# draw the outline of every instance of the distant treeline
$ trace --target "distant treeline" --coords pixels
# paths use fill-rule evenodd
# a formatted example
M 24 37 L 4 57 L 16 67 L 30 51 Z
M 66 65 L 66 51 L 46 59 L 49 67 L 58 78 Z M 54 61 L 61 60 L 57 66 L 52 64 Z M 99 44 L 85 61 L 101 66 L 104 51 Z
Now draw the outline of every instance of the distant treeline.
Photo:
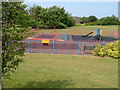
M 81 17 L 80 19 L 80 23 L 82 24 L 89 25 L 87 26 L 92 25 L 118 25 L 119 24 L 120 26 L 120 23 L 118 17 L 117 17 L 114 15 L 110 16 L 109 16 L 98 19 L 97 17 L 93 16 L 85 17 Z

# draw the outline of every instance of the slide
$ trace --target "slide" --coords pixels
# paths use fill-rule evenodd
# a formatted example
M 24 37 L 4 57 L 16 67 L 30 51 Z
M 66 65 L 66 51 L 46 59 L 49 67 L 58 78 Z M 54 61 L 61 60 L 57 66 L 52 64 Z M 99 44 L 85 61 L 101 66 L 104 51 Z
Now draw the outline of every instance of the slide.
M 86 37 L 93 33 L 93 31 L 89 33 L 81 37 Z

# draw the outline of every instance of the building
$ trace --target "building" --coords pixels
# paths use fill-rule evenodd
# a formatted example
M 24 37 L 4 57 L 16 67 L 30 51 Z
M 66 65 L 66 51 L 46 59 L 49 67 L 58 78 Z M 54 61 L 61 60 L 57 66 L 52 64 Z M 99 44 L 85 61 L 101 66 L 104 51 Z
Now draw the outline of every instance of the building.
M 80 17 L 74 16 L 73 17 L 75 20 L 76 24 L 80 24 Z

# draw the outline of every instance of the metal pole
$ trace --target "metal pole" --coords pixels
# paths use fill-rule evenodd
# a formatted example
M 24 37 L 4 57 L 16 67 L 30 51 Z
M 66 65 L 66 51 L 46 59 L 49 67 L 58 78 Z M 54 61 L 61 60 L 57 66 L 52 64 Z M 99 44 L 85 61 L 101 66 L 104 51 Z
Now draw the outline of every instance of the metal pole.
M 53 42 L 52 47 L 52 54 L 55 54 L 55 51 L 54 48 L 55 50 L 54 46 L 55 48 L 54 41 L 53 39 L 52 44 Z
M 81 52 L 80 51 L 80 39 L 78 42 L 78 54 L 79 56 Z
M 104 40 L 102 43 L 102 46 L 105 46 L 106 44 L 106 42 Z
M 60 39 L 63 39 L 64 38 L 64 34 L 60 33 Z
M 46 38 L 48 38 L 48 33 L 46 31 Z
M 28 39 L 28 53 L 30 53 L 30 39 Z
M 65 32 L 64 36 L 64 40 L 67 40 L 67 34 Z

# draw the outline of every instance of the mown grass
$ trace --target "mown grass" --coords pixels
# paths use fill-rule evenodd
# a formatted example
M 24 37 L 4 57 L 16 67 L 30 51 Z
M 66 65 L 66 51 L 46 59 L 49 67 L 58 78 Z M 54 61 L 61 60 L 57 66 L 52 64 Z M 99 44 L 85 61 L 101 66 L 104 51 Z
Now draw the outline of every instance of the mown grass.
M 63 55 L 59 55 L 41 54 L 26 54 L 24 58 L 24 62 L 20 64 L 20 65 L 19 69 L 14 72 L 16 73 L 13 73 L 11 79 L 3 79 L 3 87 L 6 88 L 117 88 L 118 86 L 118 60 L 115 60 L 111 58 L 103 58 L 91 56 L 81 56 Z
M 92 30 L 94 28 L 99 28 L 104 31 L 118 31 L 118 26 L 116 25 L 112 25 L 110 26 L 79 26 L 69 27 L 69 29 L 77 29 L 86 30 L 90 30 L 91 29 Z
M 70 27 L 67 29 L 63 29 L 63 31 L 61 30 L 59 30 L 60 32 L 65 32 L 66 31 L 68 34 L 81 35 L 82 35 L 86 34 L 90 32 L 94 29 L 99 28 L 101 31 L 102 29 L 102 35 L 105 36 L 114 36 L 114 31 L 118 31 L 118 26 L 116 25 L 112 25 L 114 26 L 78 26 Z M 64 30 L 65 30 L 65 31 L 64 31 Z
M 78 26 L 70 27 L 66 29 L 57 29 L 57 32 L 59 32 L 63 34 L 66 33 L 66 34 L 75 35 L 84 35 L 90 32 L 94 29 L 96 28 L 100 28 L 102 31 L 102 35 L 105 36 L 114 36 L 114 31 L 118 31 L 118 26 L 116 25 L 113 25 L 109 26 Z M 40 31 L 41 32 L 53 32 L 53 28 L 52 30 L 48 30 Z

